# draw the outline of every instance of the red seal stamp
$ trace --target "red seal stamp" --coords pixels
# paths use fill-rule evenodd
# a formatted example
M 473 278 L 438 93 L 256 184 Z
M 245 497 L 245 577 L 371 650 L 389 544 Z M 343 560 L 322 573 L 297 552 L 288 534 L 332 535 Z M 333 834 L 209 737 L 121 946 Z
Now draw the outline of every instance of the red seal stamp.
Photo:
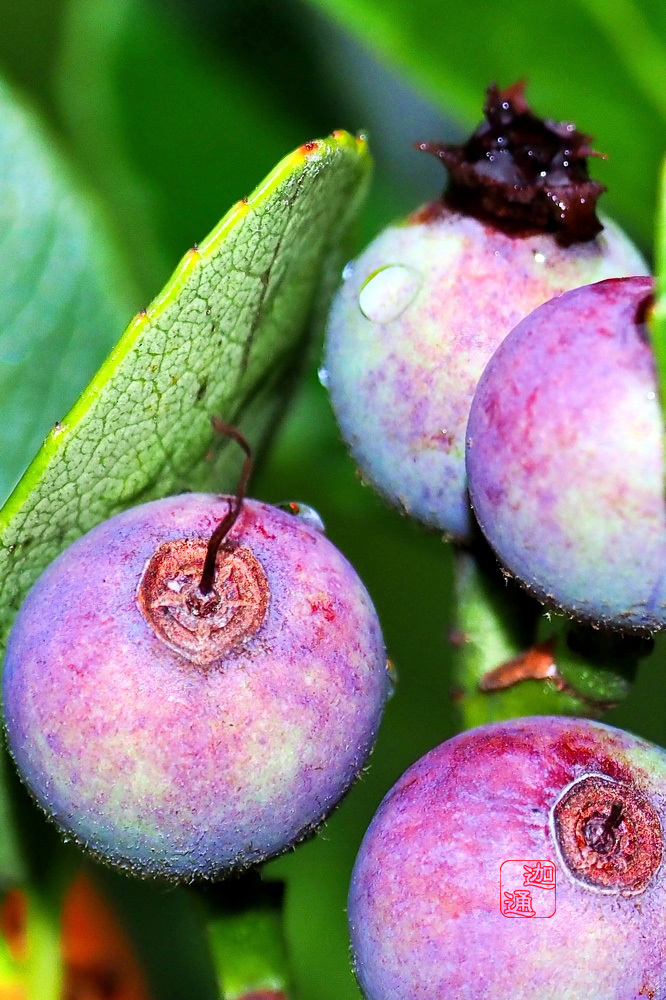
M 553 861 L 543 860 L 517 860 L 511 859 L 503 862 L 500 868 L 500 912 L 508 918 L 545 918 L 553 916 L 556 909 L 556 869 Z

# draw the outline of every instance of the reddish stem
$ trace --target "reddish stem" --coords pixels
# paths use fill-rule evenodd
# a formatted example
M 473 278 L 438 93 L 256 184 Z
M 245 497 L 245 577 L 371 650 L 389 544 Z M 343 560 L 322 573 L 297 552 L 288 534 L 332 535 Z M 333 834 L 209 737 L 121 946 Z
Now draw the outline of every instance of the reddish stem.
M 253 459 L 251 446 L 239 430 L 232 426 L 224 423 L 217 417 L 212 417 L 213 428 L 217 433 L 231 438 L 237 442 L 244 451 L 246 456 L 239 479 L 238 485 L 229 510 L 225 516 L 220 522 L 211 536 L 208 546 L 198 590 L 204 596 L 210 594 L 213 589 L 216 567 L 216 560 L 221 544 L 227 536 L 240 515 L 246 494 L 247 486 L 252 469 Z

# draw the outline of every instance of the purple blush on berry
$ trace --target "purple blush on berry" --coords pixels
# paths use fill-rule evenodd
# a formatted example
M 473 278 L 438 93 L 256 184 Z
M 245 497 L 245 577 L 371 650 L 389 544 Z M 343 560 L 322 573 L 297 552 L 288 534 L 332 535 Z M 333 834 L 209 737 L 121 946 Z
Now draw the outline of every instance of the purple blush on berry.
M 365 836 L 353 872 L 349 900 L 349 920 L 356 975 L 366 1000 L 582 1000 L 636 1000 L 637 996 L 666 996 L 666 876 L 662 862 L 666 801 L 666 754 L 659 748 L 618 729 L 585 720 L 542 717 L 492 724 L 462 734 L 437 747 L 408 769 L 382 802 Z M 517 892 L 501 893 L 501 878 L 514 861 L 526 861 L 531 875 Z M 534 880 L 538 862 L 551 878 Z
M 476 384 L 494 350 L 517 323 L 539 305 L 566 290 L 611 277 L 648 273 L 643 258 L 617 225 L 595 215 L 596 201 L 603 188 L 588 176 L 589 138 L 570 125 L 541 119 L 529 110 L 521 83 L 502 91 L 489 87 L 482 123 L 463 146 L 423 143 L 420 148 L 437 156 L 449 172 L 449 184 L 442 198 L 382 232 L 345 272 L 345 281 L 334 301 L 329 319 L 324 364 L 325 380 L 343 437 L 361 473 L 383 497 L 407 515 L 462 542 L 473 534 L 465 470 L 465 431 Z
M 356 779 L 373 745 L 390 684 L 380 627 L 370 598 L 351 566 L 314 523 L 258 501 L 247 501 L 217 554 L 215 576 L 209 594 L 197 589 L 209 540 L 237 498 L 189 494 L 145 504 L 100 524 L 59 556 L 32 588 L 11 631 L 6 658 L 3 691 L 9 747 L 25 783 L 62 830 L 106 860 L 141 873 L 179 879 L 220 876 L 279 853 L 315 829 Z
M 666 624 L 666 506 L 664 500 L 663 429 L 652 354 L 645 322 L 653 288 L 650 278 L 636 277 L 602 282 L 571 291 L 541 306 L 515 328 L 496 351 L 482 376 L 473 402 L 467 432 L 467 467 L 471 500 L 480 525 L 503 565 L 539 598 L 579 618 L 626 629 L 658 630 Z

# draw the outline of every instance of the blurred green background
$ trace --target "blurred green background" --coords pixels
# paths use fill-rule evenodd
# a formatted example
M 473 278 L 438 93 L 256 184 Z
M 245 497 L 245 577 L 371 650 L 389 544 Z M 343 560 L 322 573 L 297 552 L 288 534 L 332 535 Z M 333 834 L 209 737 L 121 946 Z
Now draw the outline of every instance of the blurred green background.
M 530 101 L 542 114 L 575 122 L 609 158 L 593 163 L 593 173 L 610 188 L 602 203 L 650 255 L 659 164 L 666 144 L 666 7 L 657 0 L 524 0 L 481 0 L 469 5 L 410 0 L 141 0 L 0 0 L 0 72 L 34 110 L 108 227 L 112 240 L 98 249 L 117 277 L 117 325 L 105 333 L 112 344 L 133 312 L 152 299 L 186 248 L 192 245 L 292 147 L 338 128 L 368 132 L 375 161 L 375 178 L 357 238 L 358 248 L 386 223 L 439 193 L 445 180 L 437 163 L 413 151 L 414 140 L 458 138 L 479 118 L 485 85 L 528 79 Z M 379 800 L 408 764 L 455 730 L 449 695 L 450 553 L 441 540 L 412 526 L 384 506 L 360 483 L 339 439 L 317 371 L 318 348 L 254 479 L 253 494 L 269 501 L 300 500 L 318 508 L 331 538 L 353 562 L 375 600 L 400 680 L 367 773 L 316 838 L 267 867 L 267 873 L 287 879 L 286 921 L 297 993 L 304 1000 L 350 1000 L 359 995 L 349 969 L 345 906 L 349 874 L 359 842 Z M 632 697 L 608 719 L 665 744 L 666 671 L 660 649 L 644 666 Z M 64 414 L 78 392 L 76 358 L 49 404 Z

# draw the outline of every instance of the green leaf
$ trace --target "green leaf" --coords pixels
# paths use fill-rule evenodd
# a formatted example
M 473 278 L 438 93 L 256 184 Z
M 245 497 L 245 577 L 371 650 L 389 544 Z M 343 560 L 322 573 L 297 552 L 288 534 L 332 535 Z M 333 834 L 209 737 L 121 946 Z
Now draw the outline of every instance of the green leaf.
M 481 0 L 466 4 L 422 0 L 408 5 L 399 0 L 310 0 L 351 31 L 385 59 L 399 68 L 448 114 L 457 114 L 469 124 L 479 121 L 484 89 L 493 81 L 505 86 L 519 79 L 528 79 L 528 96 L 538 112 L 560 120 L 571 120 L 595 137 L 595 147 L 609 155 L 608 163 L 595 165 L 595 173 L 610 190 L 603 203 L 610 214 L 616 215 L 649 245 L 656 179 L 661 156 L 666 113 L 663 81 L 666 77 L 663 6 L 652 0 L 625 0 L 610 5 L 602 0 L 506 0 Z
M 19 4 L 2 3 L 2 30 L 0 34 L 0 63 L 4 76 L 42 106 L 50 106 L 50 93 L 57 49 L 53 39 L 58 37 L 61 0 L 24 0 Z
M 132 311 L 128 280 L 121 272 L 107 238 L 104 223 L 88 197 L 78 191 L 67 166 L 42 135 L 39 123 L 21 107 L 4 83 L 0 82 L 0 229 L 2 233 L 2 266 L 0 270 L 0 502 L 4 501 L 51 427 L 71 406 L 112 347 Z
M 15 996 L 45 1000 L 59 1000 L 63 995 L 64 968 L 61 941 L 61 917 L 64 898 L 71 881 L 77 862 L 76 854 L 66 848 L 58 847 L 41 858 L 40 871 L 33 870 L 31 878 L 21 885 L 18 891 L 25 904 L 25 947 L 23 955 L 16 955 L 14 961 L 7 963 L 7 953 L 0 962 L 2 979 L 11 977 L 21 985 Z M 15 993 L 5 994 L 0 986 L 0 996 L 14 997 Z
M 231 36 L 228 46 L 208 44 L 189 29 L 169 6 L 145 0 L 66 0 L 56 87 L 62 116 L 75 150 L 112 207 L 122 239 L 136 263 L 143 285 L 151 291 L 169 273 L 164 268 L 164 250 L 174 255 L 199 235 L 224 204 L 229 204 L 247 193 L 248 177 L 258 177 L 271 168 L 283 152 L 317 127 L 304 112 L 308 101 L 289 104 L 278 97 L 279 82 L 263 80 L 262 65 L 234 58 L 235 39 Z
M 167 286 L 146 311 L 138 315 L 74 407 L 50 435 L 0 514 L 0 636 L 4 638 L 28 588 L 57 553 L 94 525 L 128 506 L 187 488 L 221 488 L 228 479 L 228 453 L 236 467 L 237 455 L 223 441 L 218 462 L 211 459 L 215 445 L 211 415 L 241 425 L 255 442 L 273 421 L 284 396 L 285 374 L 292 370 L 313 313 L 320 315 L 322 274 L 328 287 L 335 267 L 341 266 L 340 247 L 366 187 L 369 159 L 365 141 L 337 131 L 329 139 L 307 144 L 285 158 L 247 200 L 236 204 L 202 244 L 187 253 Z
M 26 886 L 25 892 L 28 902 L 27 925 L 27 958 L 23 971 L 23 983 L 28 997 L 40 997 L 40 1000 L 58 1000 L 62 995 L 62 984 L 63 974 L 60 944 L 60 926 L 57 902 L 41 891 Z
M 614 631 L 597 629 L 584 625 L 556 612 L 546 612 L 540 619 L 537 629 L 537 641 L 547 642 L 552 646 L 557 672 L 569 688 L 589 705 L 591 715 L 594 709 L 604 710 L 618 703 L 631 695 L 640 659 L 652 654 L 653 642 L 648 638 L 622 634 Z
M 61 942 L 61 916 L 64 897 L 71 882 L 76 865 L 76 853 L 60 847 L 48 856 L 48 868 L 39 876 L 33 878 L 22 889 L 27 898 L 27 951 L 24 973 L 25 994 L 28 1000 L 38 997 L 42 1000 L 58 1000 L 62 997 L 64 972 Z
M 639 660 L 652 653 L 652 642 L 648 639 L 600 630 L 577 623 L 568 617 L 545 610 L 513 581 L 504 578 L 490 551 L 484 547 L 476 550 L 454 550 L 456 577 L 456 627 L 453 640 L 455 649 L 454 664 L 455 704 L 464 728 L 527 715 L 550 714 L 598 717 L 631 694 Z
M 16 799 L 18 792 L 23 802 L 23 790 L 18 788 L 18 780 L 13 763 L 6 749 L 3 745 L 0 749 L 0 894 L 25 883 L 30 869 L 27 846 L 21 822 L 21 818 Z
M 21 991 L 24 985 L 24 974 L 23 963 L 13 956 L 4 935 L 0 936 L 0 997 L 4 990 L 6 996 L 12 997 L 12 995 L 19 997 L 21 996 Z

